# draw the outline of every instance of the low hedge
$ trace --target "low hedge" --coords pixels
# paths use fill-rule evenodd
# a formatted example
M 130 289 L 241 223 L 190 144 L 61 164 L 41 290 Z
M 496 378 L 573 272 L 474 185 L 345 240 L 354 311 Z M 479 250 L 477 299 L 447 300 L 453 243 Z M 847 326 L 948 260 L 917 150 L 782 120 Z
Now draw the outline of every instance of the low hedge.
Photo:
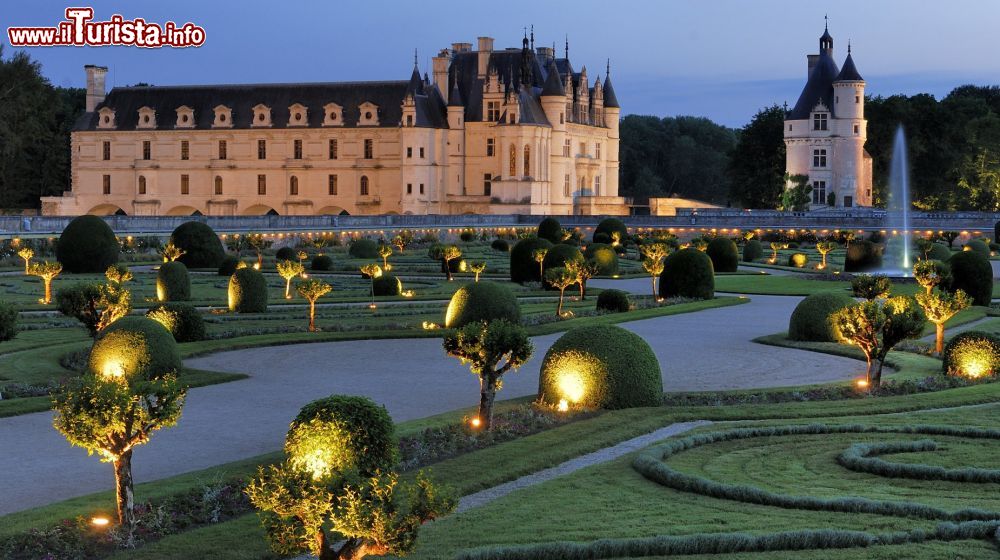
M 1000 337 L 994 334 L 982 331 L 968 330 L 960 333 L 952 337 L 946 344 L 942 353 L 942 370 L 945 375 L 972 377 L 983 377 L 996 375 L 1000 368 Z
M 659 279 L 659 295 L 664 298 L 679 297 L 702 299 L 710 299 L 714 297 L 714 271 L 712 262 L 706 254 L 694 248 L 687 248 L 670 254 L 664 261 L 664 267 Z
M 631 308 L 631 302 L 628 293 L 624 291 L 615 289 L 604 289 L 598 296 L 596 303 L 596 309 L 601 310 L 618 313 L 619 312 L 628 312 Z
M 965 291 L 973 301 L 973 305 L 989 306 L 992 300 L 993 282 L 993 271 L 992 266 L 988 259 L 979 253 L 972 251 L 962 251 L 955 254 L 947 261 L 951 268 L 952 280 L 949 290 L 954 293 L 959 290 Z
M 63 266 L 64 273 L 103 273 L 112 265 L 117 263 L 119 258 L 120 245 L 113 231 L 102 218 L 91 215 L 81 215 L 70 221 L 59 237 L 56 247 L 56 258 Z
M 157 321 L 142 316 L 127 316 L 116 321 L 101 331 L 92 348 L 88 361 L 89 370 L 99 374 L 154 379 L 166 374 L 180 371 L 182 364 L 176 341 L 167 329 Z
M 230 276 L 236 271 L 240 261 L 240 259 L 233 255 L 226 255 L 221 262 L 218 268 L 217 273 L 218 276 Z
M 532 237 L 520 240 L 515 244 L 510 253 L 510 278 L 512 282 L 522 283 L 527 282 L 540 282 L 541 280 L 538 263 L 534 259 L 534 251 L 540 249 L 550 249 L 554 246 L 547 240 Z
M 18 308 L 7 302 L 0 301 L 0 341 L 5 341 L 13 339 L 16 335 L 18 331 Z
M 157 273 L 156 286 L 157 300 L 161 302 L 180 301 L 190 301 L 191 283 L 187 267 L 182 263 L 178 261 L 162 263 Z
M 349 255 L 354 258 L 365 259 L 374 259 L 379 258 L 378 251 L 378 244 L 373 240 L 366 238 L 360 238 L 352 242 L 348 251 Z
M 515 324 L 520 324 L 521 318 L 521 313 L 518 301 L 512 290 L 503 284 L 487 281 L 482 281 L 466 284 L 458 289 L 452 297 L 446 310 L 445 323 L 445 328 L 459 328 L 471 322 L 478 321 L 491 321 L 501 319 L 505 319 Z
M 744 244 L 742 257 L 744 262 L 753 262 L 763 257 L 764 253 L 763 247 L 760 241 L 756 239 L 751 239 Z
M 314 271 L 329 271 L 333 269 L 333 262 L 332 258 L 326 255 L 318 255 L 313 258 L 310 265 L 310 269 Z
M 221 240 L 211 227 L 202 222 L 190 221 L 182 224 L 173 231 L 170 237 L 170 241 L 185 252 L 178 260 L 190 268 L 218 268 L 226 255 Z
M 735 243 L 730 239 L 726 237 L 716 237 L 709 242 L 705 254 L 710 258 L 715 272 L 736 272 L 739 264 L 739 251 Z
M 268 290 L 265 278 L 258 270 L 248 267 L 237 270 L 230 278 L 228 290 L 228 303 L 230 311 L 241 313 L 259 313 L 267 311 L 268 299 Z
M 177 343 L 200 341 L 206 339 L 206 332 L 205 323 L 199 311 L 189 304 L 177 303 L 165 303 L 147 310 L 146 316 L 162 324 L 173 336 Z
M 938 444 L 932 440 L 888 442 L 870 444 L 856 443 L 837 456 L 837 463 L 850 470 L 872 474 L 884 477 L 924 480 L 935 480 L 965 483 L 1000 483 L 1000 470 L 973 467 L 951 468 L 924 464 L 891 462 L 878 458 L 876 455 L 938 451 Z
M 876 244 L 867 240 L 856 240 L 851 242 L 846 251 L 844 270 L 846 272 L 866 272 L 879 269 L 882 265 L 882 246 Z
M 810 295 L 804 298 L 796 307 L 791 315 L 788 330 L 788 338 L 795 341 L 838 342 L 837 334 L 828 318 L 835 312 L 843 308 L 854 304 L 855 300 L 846 294 L 835 292 L 825 292 Z
M 619 261 L 617 252 L 609 244 L 596 243 L 592 243 L 586 247 L 586 249 L 583 254 L 585 259 L 593 262 L 597 265 L 599 274 L 607 276 L 613 275 L 619 273 Z
M 399 296 L 402 291 L 402 282 L 397 276 L 384 274 L 374 279 L 372 286 L 374 296 Z

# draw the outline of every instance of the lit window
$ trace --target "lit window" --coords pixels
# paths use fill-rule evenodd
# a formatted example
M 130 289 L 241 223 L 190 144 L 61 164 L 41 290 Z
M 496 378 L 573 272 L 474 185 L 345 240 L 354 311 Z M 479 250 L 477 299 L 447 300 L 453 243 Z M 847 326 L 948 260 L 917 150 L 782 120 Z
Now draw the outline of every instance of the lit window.
M 111 156 L 111 145 L 109 141 L 103 141 L 103 160 L 110 160 Z
M 338 159 L 338 141 L 335 139 L 330 139 L 328 143 L 328 158 L 332 160 Z
M 181 189 L 181 195 L 188 195 L 190 186 L 189 175 L 185 174 L 182 174 L 180 179 Z
M 142 142 L 142 160 L 151 160 L 151 142 L 147 140 Z
M 531 176 L 531 150 L 529 145 L 524 145 L 523 164 L 523 176 Z
M 328 177 L 328 195 L 332 196 L 336 196 L 338 193 L 338 176 L 334 174 L 330 174 Z
M 362 176 L 360 180 L 360 196 L 367 196 L 369 193 L 369 180 L 367 176 Z
M 293 141 L 293 159 L 302 159 L 302 139 L 297 139 Z

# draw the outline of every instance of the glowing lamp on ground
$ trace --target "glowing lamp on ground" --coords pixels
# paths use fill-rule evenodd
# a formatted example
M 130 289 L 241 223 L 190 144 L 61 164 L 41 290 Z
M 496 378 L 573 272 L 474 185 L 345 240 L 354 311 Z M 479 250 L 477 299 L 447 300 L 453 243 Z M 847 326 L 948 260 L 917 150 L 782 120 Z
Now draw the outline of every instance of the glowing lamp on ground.
M 125 367 L 122 362 L 115 360 L 109 360 L 100 366 L 100 372 L 103 378 L 115 380 L 124 378 L 125 374 Z
M 415 296 L 415 292 L 412 290 L 403 290 L 405 291 L 401 292 L 401 296 L 407 298 L 411 298 Z
M 963 357 L 959 364 L 959 368 L 962 375 L 973 379 L 982 377 L 988 374 L 990 370 L 989 357 L 975 354 Z
M 583 377 L 578 372 L 564 372 L 559 375 L 557 385 L 559 391 L 566 401 L 574 403 L 580 402 L 584 396 L 585 390 Z
M 91 518 L 91 524 L 96 527 L 101 528 L 108 526 L 110 524 L 110 520 L 106 517 L 99 516 Z
M 869 386 L 869 382 L 865 379 L 858 379 L 856 382 L 856 387 L 863 390 L 867 389 Z
M 255 263 L 253 266 L 253 269 L 259 271 L 261 267 L 259 263 Z
M 560 412 L 567 412 L 569 409 L 569 405 L 566 399 L 561 399 L 558 404 L 556 409 Z
M 482 426 L 481 425 L 482 423 L 480 418 L 479 417 L 475 417 L 470 420 L 470 424 L 473 428 L 477 429 Z
M 377 307 L 378 306 L 374 303 L 370 303 L 368 307 L 373 310 L 375 310 Z

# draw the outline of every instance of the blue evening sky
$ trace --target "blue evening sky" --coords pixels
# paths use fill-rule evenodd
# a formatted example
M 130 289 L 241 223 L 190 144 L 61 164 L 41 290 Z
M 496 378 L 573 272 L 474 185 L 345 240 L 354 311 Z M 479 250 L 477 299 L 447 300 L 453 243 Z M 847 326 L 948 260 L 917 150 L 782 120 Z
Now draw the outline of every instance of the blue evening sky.
M 806 54 L 816 52 L 825 14 L 829 15 L 837 62 L 842 64 L 850 38 L 857 65 L 873 94 L 930 92 L 940 98 L 958 84 L 1000 84 L 1000 59 L 995 42 L 1000 3 L 992 0 L 843 0 L 823 3 L 799 0 L 507 0 L 500 3 L 475 0 L 364 1 L 248 0 L 225 2 L 208 0 L 55 2 L 50 0 L 5 0 L 0 16 L 4 44 L 7 26 L 52 26 L 62 19 L 66 5 L 91 5 L 100 21 L 116 13 L 157 22 L 193 22 L 206 28 L 207 42 L 202 48 L 149 50 L 131 47 L 80 48 L 76 47 L 30 48 L 28 52 L 42 63 L 45 75 L 56 85 L 83 87 L 85 63 L 109 66 L 109 86 L 146 82 L 158 85 L 186 84 L 408 79 L 414 47 L 419 51 L 420 70 L 429 72 L 430 56 L 453 42 L 475 42 L 478 35 L 495 36 L 497 48 L 520 46 L 523 26 L 535 25 L 536 46 L 556 46 L 561 57 L 565 35 L 569 34 L 570 58 L 577 69 L 587 65 L 590 76 L 604 73 L 605 60 L 611 57 L 613 82 L 624 113 L 705 116 L 729 126 L 742 126 L 761 106 L 795 102 L 806 77 Z

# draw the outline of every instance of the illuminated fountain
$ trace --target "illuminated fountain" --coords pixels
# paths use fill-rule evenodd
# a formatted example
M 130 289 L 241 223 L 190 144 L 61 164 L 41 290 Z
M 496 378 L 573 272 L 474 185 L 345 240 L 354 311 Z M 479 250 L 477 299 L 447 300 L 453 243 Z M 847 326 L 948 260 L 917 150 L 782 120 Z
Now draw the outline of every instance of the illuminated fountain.
M 886 231 L 891 234 L 896 231 L 897 235 L 889 235 L 886 240 L 883 256 L 883 267 L 878 272 L 892 276 L 910 276 L 912 268 L 911 255 L 911 244 L 910 215 L 909 168 L 906 141 L 903 127 L 899 125 L 894 140 L 889 179 L 889 193 L 886 218 Z

